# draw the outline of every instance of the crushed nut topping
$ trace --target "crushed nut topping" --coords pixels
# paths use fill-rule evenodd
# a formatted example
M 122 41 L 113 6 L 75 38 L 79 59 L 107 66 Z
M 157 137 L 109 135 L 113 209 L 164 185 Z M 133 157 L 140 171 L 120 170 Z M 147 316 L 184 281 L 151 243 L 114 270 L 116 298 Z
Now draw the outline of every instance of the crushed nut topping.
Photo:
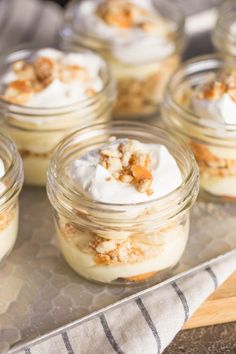
M 156 19 L 154 15 L 143 8 L 133 3 L 127 1 L 119 0 L 104 0 L 98 7 L 97 11 L 97 15 L 101 18 L 108 24 L 122 29 L 139 28 L 147 32 L 152 32 L 156 30 L 159 24 L 158 24 Z
M 226 93 L 230 95 L 232 99 L 236 101 L 236 71 L 235 69 L 233 70 L 225 70 L 218 73 L 213 80 L 207 83 L 199 90 L 198 89 L 197 98 L 201 99 L 214 100 L 215 100 L 219 99 L 222 95 Z
M 84 67 L 76 65 L 68 65 L 64 64 L 58 60 L 54 60 L 48 57 L 43 56 L 36 58 L 34 62 L 18 61 L 12 65 L 12 69 L 17 79 L 8 84 L 3 95 L 0 98 L 12 103 L 19 104 L 27 104 L 34 94 L 44 90 L 49 85 L 55 80 L 57 79 L 66 84 L 69 84 L 76 80 L 89 84 L 90 80 L 88 70 Z M 89 98 L 96 93 L 92 88 L 88 88 L 86 92 Z
M 100 162 L 102 166 L 110 172 L 115 179 L 120 181 L 126 183 L 134 185 L 137 190 L 141 193 L 146 193 L 150 196 L 153 192 L 151 188 L 153 179 L 152 173 L 149 169 L 151 159 L 151 155 L 141 150 L 141 145 L 138 141 L 132 140 L 128 140 L 127 142 L 123 142 L 119 144 L 110 147 L 101 151 L 101 158 Z

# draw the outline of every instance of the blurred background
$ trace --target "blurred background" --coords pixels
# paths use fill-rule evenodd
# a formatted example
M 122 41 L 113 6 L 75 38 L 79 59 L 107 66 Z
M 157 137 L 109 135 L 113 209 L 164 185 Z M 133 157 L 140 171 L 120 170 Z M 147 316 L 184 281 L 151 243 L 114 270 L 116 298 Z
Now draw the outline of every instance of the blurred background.
M 218 5 L 223 0 L 173 0 L 171 1 L 179 3 L 183 10 L 184 11 L 185 11 L 188 13 L 195 13 L 203 10 L 209 8 L 209 7 Z M 51 0 L 57 3 L 63 7 L 71 0 Z M 48 0 L 43 0 L 46 1 Z
M 27 43 L 33 43 L 39 46 L 46 46 L 57 45 L 59 38 L 58 34 L 62 26 L 65 6 L 71 1 L 69 0 L 0 0 L 0 52 L 13 49 L 17 46 Z M 182 10 L 184 14 L 188 16 L 188 20 L 194 18 L 193 23 L 195 27 L 196 33 L 194 37 L 198 36 L 198 38 L 193 38 L 189 41 L 187 53 L 195 54 L 195 52 L 199 54 L 212 52 L 212 48 L 206 28 L 212 26 L 209 22 L 209 15 L 199 18 L 197 15 L 202 12 L 207 11 L 217 6 L 225 0 L 169 0 L 178 4 Z M 199 40 L 199 36 L 203 36 L 204 30 L 204 40 Z M 190 55 L 185 54 L 185 58 Z

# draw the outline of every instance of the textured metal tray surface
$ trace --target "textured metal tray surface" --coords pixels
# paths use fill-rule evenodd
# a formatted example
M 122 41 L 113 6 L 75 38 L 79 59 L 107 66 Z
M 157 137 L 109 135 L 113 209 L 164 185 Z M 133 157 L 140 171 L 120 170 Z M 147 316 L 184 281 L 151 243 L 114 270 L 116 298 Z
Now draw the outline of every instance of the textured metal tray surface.
M 90 283 L 77 276 L 68 266 L 60 254 L 55 241 L 55 231 L 49 203 L 44 189 L 36 188 L 24 188 L 21 197 L 21 212 L 19 236 L 15 248 L 7 259 L 0 267 L 0 352 L 4 352 L 15 346 L 34 340 L 74 321 L 79 322 L 94 315 L 97 311 L 112 307 L 116 303 L 150 290 L 146 285 L 141 285 L 130 287 L 104 286 Z M 231 251 L 236 248 L 236 204 L 215 204 L 198 202 L 192 212 L 190 238 L 184 256 L 178 266 L 169 275 L 169 279 L 191 271 L 203 263 Z

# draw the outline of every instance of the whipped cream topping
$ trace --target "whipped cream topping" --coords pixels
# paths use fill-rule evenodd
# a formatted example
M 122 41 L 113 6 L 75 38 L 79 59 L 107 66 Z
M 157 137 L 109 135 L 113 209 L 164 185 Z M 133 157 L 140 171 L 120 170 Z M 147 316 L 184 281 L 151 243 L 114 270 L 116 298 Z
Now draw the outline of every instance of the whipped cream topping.
M 77 22 L 77 27 L 84 32 L 108 43 L 111 51 L 115 58 L 129 64 L 141 63 L 148 60 L 162 59 L 172 54 L 175 50 L 175 46 L 171 37 L 175 30 L 175 25 L 171 22 L 163 17 L 158 13 L 151 0 L 83 0 L 78 7 Z
M 20 61 L 13 64 L 11 70 L 3 76 L 1 82 L 5 88 L 3 96 L 1 98 L 7 101 L 25 106 L 45 108 L 56 107 L 61 107 L 77 103 L 79 101 L 92 96 L 103 89 L 104 83 L 100 75 L 101 71 L 104 67 L 105 63 L 100 57 L 92 53 L 64 53 L 58 50 L 50 48 L 46 48 L 37 51 L 28 61 Z
M 192 101 L 192 106 L 194 111 L 201 119 L 223 123 L 228 124 L 236 124 L 236 71 L 231 71 L 229 72 L 221 72 L 213 76 L 211 80 L 205 84 L 199 87 L 193 92 Z
M 182 178 L 180 170 L 174 158 L 164 145 L 152 144 L 145 144 L 134 140 L 124 139 L 120 139 L 109 143 L 101 148 L 95 149 L 82 156 L 78 159 L 73 161 L 69 167 L 68 172 L 75 188 L 87 197 L 95 201 L 114 204 L 132 204 L 149 201 L 162 197 L 173 191 L 182 184 Z M 117 157 L 117 150 L 121 151 L 121 146 L 125 147 L 123 157 Z M 134 156 L 137 161 L 130 167 L 128 160 L 134 160 Z M 122 167 L 117 160 L 117 159 L 122 159 Z M 122 170 L 127 171 L 131 169 L 132 173 L 128 172 L 119 172 Z M 110 151 L 114 152 L 111 157 Z M 107 165 L 113 167 L 108 169 Z M 142 168 L 145 164 L 146 168 Z

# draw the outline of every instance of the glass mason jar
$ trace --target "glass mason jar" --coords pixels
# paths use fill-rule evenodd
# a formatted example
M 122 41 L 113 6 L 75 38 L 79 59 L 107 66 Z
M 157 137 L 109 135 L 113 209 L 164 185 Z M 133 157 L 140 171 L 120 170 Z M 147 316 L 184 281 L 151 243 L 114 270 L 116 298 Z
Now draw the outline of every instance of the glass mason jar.
M 127 43 L 120 45 L 119 41 L 122 37 L 116 36 L 114 42 L 101 38 L 98 33 L 96 26 L 92 25 L 95 30 L 88 30 L 87 23 L 91 21 L 91 16 L 84 16 L 80 15 L 83 4 L 88 2 L 86 0 L 70 2 L 66 12 L 64 26 L 61 32 L 62 46 L 75 49 L 82 45 L 96 50 L 104 56 L 110 65 L 111 71 L 117 82 L 118 94 L 114 111 L 115 117 L 130 118 L 145 118 L 149 116 L 153 116 L 159 109 L 159 105 L 162 99 L 164 90 L 168 80 L 177 67 L 180 61 L 185 42 L 184 29 L 184 24 L 185 20 L 183 14 L 173 2 L 168 0 L 153 0 L 153 5 L 156 10 L 173 28 L 170 34 L 166 37 L 156 35 L 150 39 L 145 37 L 137 40 L 136 36 Z
M 189 212 L 197 196 L 198 190 L 198 168 L 191 151 L 184 145 L 178 143 L 162 130 L 156 127 L 134 122 L 114 121 L 113 123 L 93 125 L 77 131 L 65 139 L 55 151 L 48 172 L 47 193 L 53 208 L 59 244 L 62 253 L 69 264 L 79 275 L 92 281 L 115 284 L 130 284 L 145 281 L 152 277 L 161 275 L 176 265 L 183 254 L 189 236 Z M 128 204 L 113 204 L 97 202 L 86 197 L 73 188 L 71 177 L 67 172 L 70 163 L 85 153 L 106 143 L 109 138 L 114 136 L 118 139 L 123 138 L 135 139 L 145 143 L 151 143 L 164 144 L 176 160 L 182 175 L 182 184 L 172 192 L 160 198 L 147 202 Z
M 200 168 L 200 186 L 204 192 L 203 196 L 217 201 L 236 200 L 236 124 L 227 124 L 223 121 L 205 119 L 205 117 L 196 114 L 191 108 L 191 90 L 198 86 L 203 84 L 208 81 L 212 74 L 218 72 L 222 69 L 236 68 L 236 62 L 232 61 L 225 61 L 219 56 L 213 55 L 196 58 L 186 62 L 175 74 L 170 81 L 167 88 L 162 107 L 162 117 L 167 128 L 176 136 L 182 138 L 189 144 L 193 151 Z
M 212 33 L 212 40 L 215 47 L 221 54 L 228 56 L 236 57 L 236 2 L 233 0 L 229 0 L 224 2 L 219 9 L 218 19 Z
M 106 62 L 102 60 L 103 66 L 100 74 L 104 84 L 104 88 L 99 92 L 90 97 L 81 100 L 74 104 L 52 108 L 36 107 L 32 107 L 10 103 L 0 98 L 0 106 L 1 128 L 15 141 L 23 161 L 25 180 L 26 184 L 41 186 L 46 185 L 46 172 L 52 152 L 56 145 L 67 135 L 73 131 L 88 124 L 104 121 L 109 121 L 115 97 L 115 87 L 114 82 L 111 78 Z M 1 58 L 0 83 L 0 92 L 3 88 L 1 82 L 1 77 L 7 72 L 14 62 L 22 60 L 27 61 L 34 53 L 36 49 L 22 49 Z M 89 51 L 81 50 L 81 53 Z
M 15 243 L 18 231 L 18 196 L 21 190 L 23 182 L 23 175 L 22 162 L 20 157 L 13 142 L 3 134 L 0 134 L 0 148 L 1 170 L 3 169 L 0 179 L 0 262 L 10 253 Z

